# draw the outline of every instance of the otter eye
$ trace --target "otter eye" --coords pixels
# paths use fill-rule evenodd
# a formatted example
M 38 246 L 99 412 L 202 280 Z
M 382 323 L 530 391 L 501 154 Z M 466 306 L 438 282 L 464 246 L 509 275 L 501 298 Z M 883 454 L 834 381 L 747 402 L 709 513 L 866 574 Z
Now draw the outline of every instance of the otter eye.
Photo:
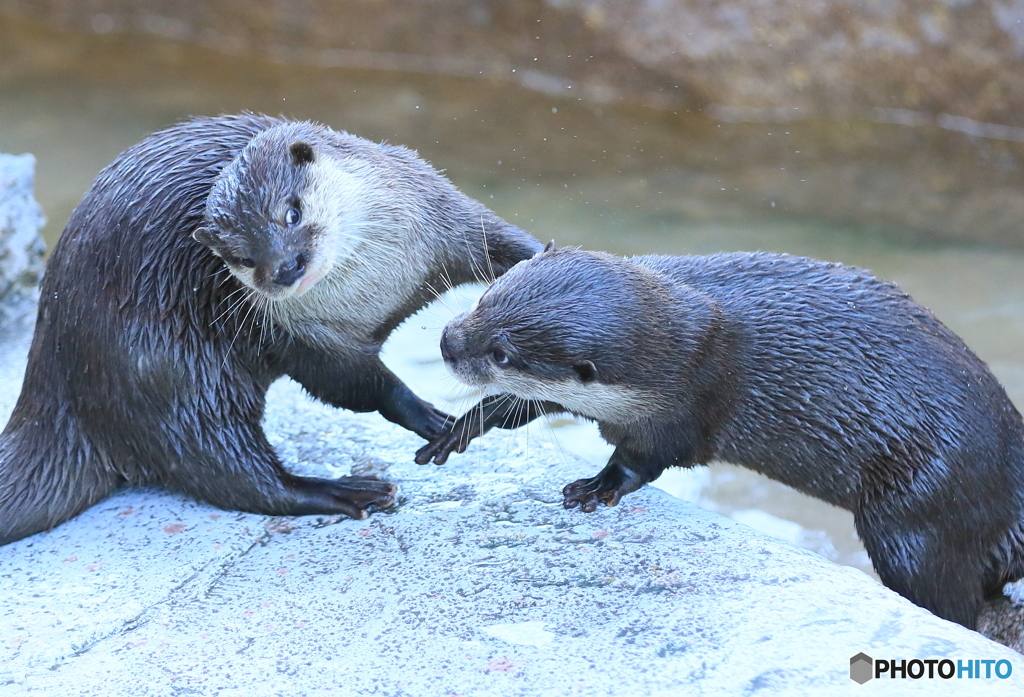
M 286 212 L 284 218 L 285 222 L 288 227 L 293 227 L 299 224 L 301 220 L 301 213 L 299 209 L 295 207 L 290 207 Z
M 230 265 L 235 266 L 241 266 L 247 268 L 255 268 L 256 264 L 255 260 L 248 258 L 241 258 L 233 256 L 225 256 L 224 261 Z
M 495 364 L 499 366 L 504 367 L 509 364 L 509 358 L 506 352 L 500 348 L 496 348 L 491 351 L 490 355 Z
M 593 362 L 586 360 L 575 364 L 571 367 L 575 371 L 582 382 L 587 383 L 591 382 L 597 379 L 597 369 Z

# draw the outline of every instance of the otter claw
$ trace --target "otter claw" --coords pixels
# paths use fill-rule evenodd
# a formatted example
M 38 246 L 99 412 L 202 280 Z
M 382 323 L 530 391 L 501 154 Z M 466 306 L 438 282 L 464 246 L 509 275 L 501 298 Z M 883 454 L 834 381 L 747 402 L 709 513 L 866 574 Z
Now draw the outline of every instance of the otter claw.
M 417 464 L 426 464 L 433 460 L 434 464 L 441 465 L 445 463 L 452 452 L 461 453 L 466 450 L 467 443 L 463 441 L 461 437 L 454 432 L 448 431 L 436 437 L 417 451 L 415 458 Z
M 415 458 L 416 464 L 426 464 L 432 460 L 437 465 L 443 465 L 452 453 L 464 453 L 470 441 L 481 434 L 479 419 L 472 418 L 472 412 L 456 420 L 450 417 L 443 432 L 431 438 L 429 442 L 417 451 Z
M 336 498 L 345 500 L 363 511 L 371 505 L 383 508 L 391 507 L 394 503 L 394 496 L 397 491 L 397 486 L 391 482 L 383 481 L 376 475 L 355 475 L 347 477 L 342 477 L 334 481 L 336 487 L 332 493 Z
M 603 503 L 610 507 L 617 505 L 624 493 L 617 488 L 606 489 L 601 487 L 605 484 L 599 476 L 594 478 L 578 480 L 565 486 L 563 490 L 563 506 L 568 509 L 579 507 L 582 512 L 590 513 L 596 510 L 599 503 Z

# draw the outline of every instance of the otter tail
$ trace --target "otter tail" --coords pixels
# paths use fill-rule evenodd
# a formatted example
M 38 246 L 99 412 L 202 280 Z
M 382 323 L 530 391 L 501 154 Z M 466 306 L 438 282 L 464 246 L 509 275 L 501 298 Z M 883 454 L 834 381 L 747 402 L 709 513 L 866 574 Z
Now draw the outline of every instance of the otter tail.
M 1024 578 L 1024 516 L 1007 533 L 999 543 L 992 557 L 990 577 L 994 580 L 986 586 L 986 596 L 991 597 L 1001 595 L 1004 584 Z
M 101 461 L 73 424 L 62 424 L 63 428 L 45 428 L 42 420 L 21 419 L 18 408 L 0 437 L 0 546 L 52 528 L 80 513 L 113 491 L 119 481 L 116 472 L 102 466 Z
M 1016 523 L 1010 527 L 992 551 L 990 558 L 985 591 L 987 597 L 999 597 L 1005 584 L 1024 578 L 1024 486 L 1019 486 L 1017 497 L 1018 514 Z M 1014 481 L 1020 482 L 1024 477 L 1024 442 L 1020 447 L 1014 448 L 1011 457 Z

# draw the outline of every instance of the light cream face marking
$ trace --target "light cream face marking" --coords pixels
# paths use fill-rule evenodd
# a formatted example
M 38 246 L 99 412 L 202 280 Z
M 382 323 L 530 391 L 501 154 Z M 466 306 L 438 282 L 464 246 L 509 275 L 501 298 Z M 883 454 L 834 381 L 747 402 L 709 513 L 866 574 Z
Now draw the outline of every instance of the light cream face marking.
M 638 418 L 654 410 L 658 402 L 654 395 L 624 387 L 593 382 L 585 383 L 575 379 L 560 381 L 543 381 L 513 369 L 503 369 L 488 365 L 484 376 L 477 372 L 472 376 L 449 366 L 449 371 L 459 380 L 472 386 L 480 387 L 489 395 L 510 393 L 523 399 L 550 401 L 560 404 L 573 413 L 600 421 L 629 422 L 634 414 Z
M 252 269 L 242 267 L 229 269 L 239 281 L 267 298 L 278 302 L 301 297 L 329 275 L 335 264 L 351 256 L 363 239 L 363 229 L 369 214 L 367 208 L 372 199 L 368 194 L 364 178 L 343 170 L 334 158 L 323 154 L 309 165 L 309 184 L 300 197 L 303 219 L 302 224 L 314 226 L 325 232 L 313 240 L 314 245 L 308 252 L 307 270 L 299 282 L 287 287 L 270 285 L 262 288 L 255 284 Z
M 421 228 L 414 223 L 414 214 L 396 198 L 387 183 L 390 171 L 355 157 L 337 158 L 330 152 L 318 152 L 316 160 L 310 164 L 309 185 L 301 197 L 304 221 L 324 230 L 306 275 L 285 297 L 275 297 L 270 310 L 275 320 L 313 343 L 332 345 L 355 329 L 378 326 L 397 309 L 397 303 L 413 294 L 425 279 L 416 274 L 430 267 L 432 246 Z

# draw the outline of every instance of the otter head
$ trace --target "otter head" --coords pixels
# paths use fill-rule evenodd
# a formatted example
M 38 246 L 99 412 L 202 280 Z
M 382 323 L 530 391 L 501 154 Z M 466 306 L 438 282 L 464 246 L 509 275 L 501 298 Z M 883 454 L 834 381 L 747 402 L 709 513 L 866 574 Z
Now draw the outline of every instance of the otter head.
M 345 251 L 349 228 L 358 228 L 362 217 L 361 188 L 359 178 L 347 176 L 326 149 L 329 130 L 310 123 L 288 123 L 260 132 L 218 176 L 207 199 L 205 220 L 192 236 L 223 259 L 230 272 L 247 286 L 273 301 L 302 295 L 328 274 Z
M 447 367 L 459 380 L 491 394 L 510 393 L 522 398 L 553 401 L 576 413 L 602 420 L 640 403 L 630 381 L 637 360 L 629 354 L 645 350 L 637 343 L 637 324 L 640 313 L 637 283 L 644 285 L 647 275 L 625 260 L 605 254 L 568 249 L 552 250 L 550 245 L 543 253 L 518 264 L 489 287 L 470 311 L 451 320 L 442 333 L 441 352 Z

